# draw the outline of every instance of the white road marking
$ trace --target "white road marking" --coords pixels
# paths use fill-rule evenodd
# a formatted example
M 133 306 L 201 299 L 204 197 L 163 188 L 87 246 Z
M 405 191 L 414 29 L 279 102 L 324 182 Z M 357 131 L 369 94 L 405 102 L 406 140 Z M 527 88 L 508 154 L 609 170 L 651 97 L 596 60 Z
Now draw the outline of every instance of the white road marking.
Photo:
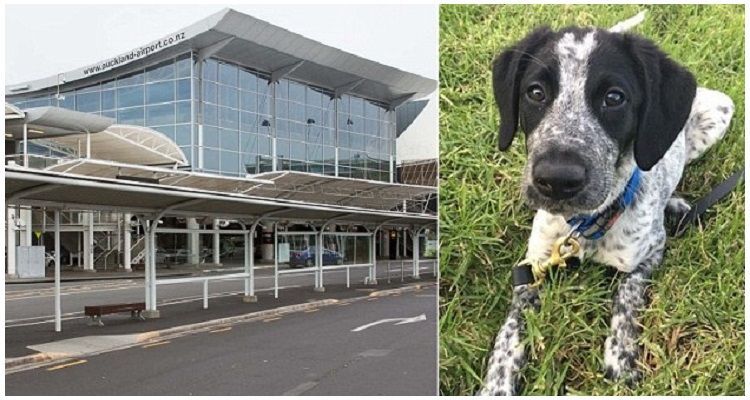
M 421 314 L 421 315 L 409 318 L 393 318 L 383 319 L 367 324 L 358 327 L 351 330 L 351 332 L 359 332 L 374 326 L 388 323 L 395 322 L 394 325 L 399 325 L 424 321 L 427 319 L 425 314 Z

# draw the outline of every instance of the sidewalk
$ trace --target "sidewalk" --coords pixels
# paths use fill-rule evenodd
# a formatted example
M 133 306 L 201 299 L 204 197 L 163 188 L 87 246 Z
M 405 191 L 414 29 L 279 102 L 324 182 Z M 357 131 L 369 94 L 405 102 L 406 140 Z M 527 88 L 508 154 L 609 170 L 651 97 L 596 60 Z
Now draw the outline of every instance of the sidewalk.
M 88 319 L 84 317 L 77 319 L 63 321 L 63 332 L 53 332 L 54 324 L 50 323 L 6 328 L 6 359 L 32 355 L 35 351 L 27 347 L 67 339 L 89 336 L 139 334 L 225 318 L 298 304 L 303 304 L 328 299 L 335 299 L 339 301 L 366 296 L 378 297 L 378 293 L 389 294 L 392 289 L 417 287 L 435 289 L 435 282 L 408 279 L 405 283 L 380 284 L 373 286 L 361 284 L 352 284 L 350 289 L 344 284 L 328 284 L 324 293 L 314 292 L 311 287 L 300 287 L 285 289 L 278 299 L 274 299 L 272 290 L 257 291 L 258 302 L 254 303 L 243 303 L 241 295 L 212 298 L 208 309 L 203 309 L 201 300 L 160 306 L 161 318 L 140 321 L 131 319 L 127 313 L 107 315 L 103 318 L 104 326 L 88 326 Z

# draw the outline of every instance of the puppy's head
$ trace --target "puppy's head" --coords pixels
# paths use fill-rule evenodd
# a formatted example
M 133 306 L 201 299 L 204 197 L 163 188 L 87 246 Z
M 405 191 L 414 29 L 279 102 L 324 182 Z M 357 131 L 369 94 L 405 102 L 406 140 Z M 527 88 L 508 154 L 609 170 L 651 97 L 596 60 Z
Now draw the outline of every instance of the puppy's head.
M 523 191 L 529 206 L 560 214 L 572 214 L 596 210 L 618 196 L 635 163 L 642 170 L 650 170 L 665 154 L 687 121 L 696 89 L 695 80 L 688 71 L 671 60 L 651 42 L 638 36 L 595 29 L 566 28 L 556 33 L 548 28 L 540 28 L 497 56 L 493 64 L 493 89 L 501 120 L 499 131 L 499 149 L 504 150 L 509 147 L 519 126 L 525 134 L 528 157 L 523 180 Z

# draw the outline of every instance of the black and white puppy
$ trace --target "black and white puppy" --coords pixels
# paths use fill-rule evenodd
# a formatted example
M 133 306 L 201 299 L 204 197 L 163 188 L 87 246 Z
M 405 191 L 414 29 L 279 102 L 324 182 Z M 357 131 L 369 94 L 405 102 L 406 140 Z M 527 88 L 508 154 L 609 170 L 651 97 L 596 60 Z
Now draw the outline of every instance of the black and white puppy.
M 604 370 L 607 377 L 634 382 L 641 376 L 635 363 L 639 353 L 637 312 L 645 305 L 647 284 L 653 271 L 661 262 L 665 244 L 665 212 L 684 213 L 689 207 L 685 201 L 673 195 L 686 164 L 695 159 L 725 134 L 734 109 L 733 101 L 724 94 L 696 87 L 696 81 L 689 71 L 672 60 L 652 42 L 639 36 L 595 28 L 568 28 L 557 31 L 541 27 L 496 57 L 493 66 L 493 89 L 500 116 L 499 147 L 502 151 L 509 147 L 519 127 L 526 135 L 527 162 L 522 180 L 522 191 L 529 206 L 537 210 L 528 244 L 527 259 L 542 261 L 549 257 L 554 241 L 571 231 L 569 218 L 581 215 L 598 215 L 611 207 L 621 196 L 637 171 L 640 180 L 634 198 L 602 237 L 594 239 L 581 238 L 579 257 L 610 266 L 628 274 L 621 281 L 613 300 L 613 313 L 609 335 L 604 344 Z M 538 306 L 538 288 L 520 284 L 513 289 L 513 300 L 506 320 L 496 338 L 481 395 L 511 395 L 517 392 L 518 373 L 527 359 L 521 337 L 524 331 L 523 310 Z

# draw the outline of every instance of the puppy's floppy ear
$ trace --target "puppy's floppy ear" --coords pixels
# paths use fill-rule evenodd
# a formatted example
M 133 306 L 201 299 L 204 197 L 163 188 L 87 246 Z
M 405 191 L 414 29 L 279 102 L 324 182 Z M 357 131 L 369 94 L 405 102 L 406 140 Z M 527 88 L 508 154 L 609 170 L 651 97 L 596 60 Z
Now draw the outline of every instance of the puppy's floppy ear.
M 645 95 L 639 111 L 638 129 L 634 144 L 634 157 L 639 168 L 645 171 L 650 170 L 666 153 L 684 126 L 689 116 L 696 91 L 696 83 L 694 77 L 688 70 L 674 62 L 651 42 L 643 38 L 627 34 L 625 39 L 631 53 L 640 71 L 638 76 Z
M 542 27 L 537 29 L 515 45 L 499 54 L 493 61 L 493 85 L 494 97 L 500 113 L 499 146 L 500 150 L 506 150 L 510 145 L 515 135 L 518 125 L 519 89 L 520 81 L 535 51 L 545 43 L 553 33 L 548 27 Z

